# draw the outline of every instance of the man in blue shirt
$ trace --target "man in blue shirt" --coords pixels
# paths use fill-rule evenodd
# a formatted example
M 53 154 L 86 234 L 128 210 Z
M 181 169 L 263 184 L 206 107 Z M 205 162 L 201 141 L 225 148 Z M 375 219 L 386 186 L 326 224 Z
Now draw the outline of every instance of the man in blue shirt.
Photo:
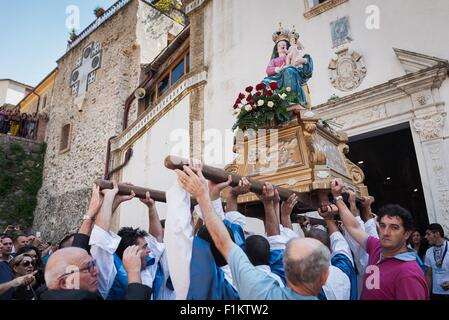
M 314 239 L 303 239 L 295 238 L 289 241 L 284 254 L 283 260 L 287 281 L 287 286 L 283 288 L 279 286 L 278 282 L 261 270 L 254 267 L 242 249 L 233 242 L 222 220 L 215 213 L 209 195 L 208 184 L 201 171 L 201 165 L 193 165 L 189 167 L 184 165 L 184 171 L 176 170 L 179 185 L 195 197 L 203 213 L 204 221 L 216 246 L 228 262 L 238 291 L 241 299 L 264 299 L 281 300 L 285 299 L 302 300 L 316 300 L 322 286 L 327 280 L 330 261 L 330 252 L 323 244 Z

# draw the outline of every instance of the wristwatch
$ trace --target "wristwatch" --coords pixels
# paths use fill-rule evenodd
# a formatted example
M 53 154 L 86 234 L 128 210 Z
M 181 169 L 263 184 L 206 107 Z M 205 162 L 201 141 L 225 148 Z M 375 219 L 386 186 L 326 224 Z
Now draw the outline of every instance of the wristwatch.
M 339 196 L 334 197 L 334 201 L 335 203 L 339 200 L 343 200 L 343 198 L 340 194 Z
M 92 220 L 93 222 L 94 218 L 95 217 L 90 216 L 85 214 L 82 218 L 82 220 Z

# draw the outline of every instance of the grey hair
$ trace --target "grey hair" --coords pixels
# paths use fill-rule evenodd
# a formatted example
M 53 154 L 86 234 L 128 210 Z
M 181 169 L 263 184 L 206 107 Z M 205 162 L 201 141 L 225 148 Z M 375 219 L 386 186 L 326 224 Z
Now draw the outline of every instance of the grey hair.
M 329 249 L 323 245 L 313 248 L 313 251 L 306 257 L 299 259 L 294 259 L 291 255 L 291 250 L 292 244 L 296 239 L 291 239 L 287 244 L 283 259 L 284 268 L 287 279 L 294 285 L 307 284 L 314 284 L 319 280 L 323 272 L 327 270 L 330 265 L 331 255 Z

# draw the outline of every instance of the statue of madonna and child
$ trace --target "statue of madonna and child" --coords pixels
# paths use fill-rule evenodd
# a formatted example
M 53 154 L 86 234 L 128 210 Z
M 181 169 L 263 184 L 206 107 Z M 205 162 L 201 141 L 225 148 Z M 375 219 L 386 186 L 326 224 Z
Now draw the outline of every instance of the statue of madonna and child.
M 299 35 L 293 27 L 292 31 L 283 29 L 280 23 L 279 30 L 274 33 L 272 38 L 275 43 L 270 61 L 266 71 L 268 76 L 261 81 L 268 86 L 273 81 L 277 82 L 279 88 L 285 88 L 290 87 L 293 92 L 297 93 L 299 102 L 303 106 L 307 106 L 307 98 L 302 86 L 312 77 L 313 67 L 313 60 L 309 54 L 304 54 L 303 47 L 299 40 Z

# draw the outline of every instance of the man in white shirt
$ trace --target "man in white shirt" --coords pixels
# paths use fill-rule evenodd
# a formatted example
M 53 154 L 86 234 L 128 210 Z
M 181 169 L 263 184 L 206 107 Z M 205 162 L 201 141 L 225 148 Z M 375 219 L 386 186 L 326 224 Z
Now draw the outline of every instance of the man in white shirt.
M 425 237 L 431 247 L 427 250 L 424 262 L 428 269 L 427 270 L 426 278 L 432 300 L 449 300 L 449 251 L 448 253 L 449 242 L 444 237 L 444 231 L 441 225 L 437 223 L 432 223 L 427 228 Z
M 164 248 L 163 244 L 156 240 L 162 240 L 162 229 L 154 205 L 148 193 L 146 199 L 141 201 L 149 207 L 150 230 L 154 235 L 149 234 L 142 230 L 130 228 L 123 228 L 119 231 L 119 235 L 109 231 L 112 214 L 121 202 L 129 200 L 134 197 L 134 192 L 129 196 L 118 196 L 118 184 L 113 180 L 113 189 L 106 189 L 102 191 L 104 198 L 101 208 L 96 218 L 94 227 L 90 236 L 91 254 L 96 260 L 99 271 L 98 284 L 98 290 L 104 299 L 124 299 L 127 279 L 127 274 L 121 262 L 121 256 L 127 247 L 133 245 L 138 245 L 141 253 L 141 272 L 142 284 L 147 286 L 153 288 L 155 279 L 158 269 L 159 262 L 163 256 Z M 156 218 L 159 223 L 157 225 Z

